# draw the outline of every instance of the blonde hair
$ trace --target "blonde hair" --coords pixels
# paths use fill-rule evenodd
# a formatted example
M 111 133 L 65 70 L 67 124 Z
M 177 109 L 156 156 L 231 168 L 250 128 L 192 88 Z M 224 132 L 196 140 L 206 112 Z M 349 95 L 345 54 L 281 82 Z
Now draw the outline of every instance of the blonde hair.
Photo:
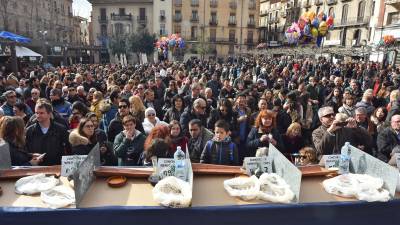
M 146 109 L 142 101 L 139 96 L 134 95 L 129 98 L 130 107 L 131 111 L 136 112 L 143 111 L 143 113 Z
M 397 100 L 399 96 L 400 92 L 399 90 L 393 90 L 392 92 L 391 90 L 390 97 L 390 102 L 393 102 Z
M 293 123 L 287 128 L 286 135 L 291 137 L 294 136 L 293 134 L 295 130 L 300 130 L 301 133 L 301 127 L 300 123 L 296 122 Z

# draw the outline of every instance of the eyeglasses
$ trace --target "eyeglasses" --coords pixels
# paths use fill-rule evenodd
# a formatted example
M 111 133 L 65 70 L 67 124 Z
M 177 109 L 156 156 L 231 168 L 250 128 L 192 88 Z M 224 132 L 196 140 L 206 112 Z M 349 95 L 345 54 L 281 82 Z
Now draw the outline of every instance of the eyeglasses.
M 119 109 L 123 108 L 127 108 L 129 106 L 125 105 L 119 105 L 118 107 Z
M 155 116 L 155 114 L 148 114 L 148 116 Z

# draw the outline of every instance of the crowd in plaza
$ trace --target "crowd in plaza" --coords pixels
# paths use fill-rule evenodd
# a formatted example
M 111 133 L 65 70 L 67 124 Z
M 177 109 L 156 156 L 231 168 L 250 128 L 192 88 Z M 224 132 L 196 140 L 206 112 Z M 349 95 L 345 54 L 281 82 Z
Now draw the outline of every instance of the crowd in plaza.
M 318 157 L 329 154 L 340 154 L 341 147 L 347 142 L 387 163 L 394 152 L 400 151 L 400 69 L 373 62 L 347 61 L 330 62 L 324 58 L 315 59 L 286 57 L 249 56 L 235 59 L 229 58 L 220 63 L 210 60 L 191 59 L 184 62 L 165 61 L 160 63 L 123 66 L 108 64 L 76 65 L 47 69 L 38 66 L 25 68 L 17 74 L 10 73 L 4 66 L 0 70 L 0 90 L 1 99 L 0 137 L 9 145 L 13 166 L 39 165 L 43 166 L 60 164 L 63 155 L 87 155 L 94 146 L 99 144 L 102 165 L 115 166 L 151 166 L 151 157 L 172 158 L 178 146 L 189 153 L 192 162 L 228 165 L 241 165 L 244 157 L 255 156 L 258 148 L 273 145 L 292 161 L 294 153 L 311 152 Z

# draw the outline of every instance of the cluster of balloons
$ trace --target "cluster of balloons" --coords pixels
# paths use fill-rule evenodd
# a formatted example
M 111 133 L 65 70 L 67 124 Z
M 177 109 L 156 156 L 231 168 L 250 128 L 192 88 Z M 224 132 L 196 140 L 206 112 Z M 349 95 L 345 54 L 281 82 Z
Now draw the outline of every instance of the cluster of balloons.
M 155 43 L 155 47 L 157 48 L 160 60 L 167 60 L 168 58 L 168 51 L 170 50 L 174 53 L 176 49 L 181 49 L 185 48 L 185 42 L 183 38 L 178 34 L 172 34 L 167 37 L 162 37 Z
M 381 46 L 389 46 L 395 43 L 396 40 L 393 35 L 384 35 L 380 41 L 378 45 Z
M 160 50 L 168 49 L 173 50 L 177 49 L 177 48 L 181 49 L 185 47 L 185 42 L 183 38 L 178 34 L 172 34 L 167 37 L 161 37 L 156 43 L 156 47 Z
M 286 30 L 285 35 L 290 45 L 291 44 L 296 44 L 300 42 L 305 43 L 309 43 L 315 41 L 318 47 L 320 47 L 322 40 L 333 26 L 334 22 L 334 16 L 328 16 L 323 12 L 318 13 L 318 15 L 314 12 L 306 12 L 302 14 L 297 23 L 292 23 L 292 25 Z

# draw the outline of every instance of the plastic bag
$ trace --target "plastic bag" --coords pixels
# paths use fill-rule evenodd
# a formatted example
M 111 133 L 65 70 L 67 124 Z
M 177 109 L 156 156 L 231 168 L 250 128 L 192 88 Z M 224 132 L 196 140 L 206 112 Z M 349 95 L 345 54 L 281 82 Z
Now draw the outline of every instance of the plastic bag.
M 254 176 L 248 177 L 239 177 L 227 180 L 224 181 L 224 187 L 230 196 L 237 197 L 247 201 L 247 200 L 251 200 L 257 198 L 260 188 L 260 183 L 257 177 L 253 175 Z
M 41 200 L 51 208 L 56 209 L 54 208 L 59 208 L 66 207 L 72 204 L 75 204 L 75 195 L 74 191 L 70 188 L 65 186 L 57 186 L 49 190 L 45 191 L 41 193 Z
M 258 198 L 265 201 L 268 201 L 276 203 L 290 203 L 291 201 L 294 197 L 295 196 L 289 185 L 287 184 L 285 180 L 278 175 L 274 173 L 265 173 L 260 176 L 259 180 L 260 184 L 260 190 Z
M 189 207 L 191 203 L 192 197 L 192 189 L 189 183 L 177 178 L 173 176 L 170 176 L 163 179 L 157 183 L 152 192 L 154 200 L 160 204 L 164 206 L 176 208 L 180 208 Z
M 15 184 L 15 192 L 18 194 L 25 194 L 30 195 L 37 194 L 41 192 L 49 190 L 59 184 L 59 179 L 54 178 L 54 176 L 48 177 L 47 178 L 45 174 L 38 174 L 36 175 L 24 177 L 18 180 Z
M 390 195 L 388 191 L 382 188 L 384 183 L 382 179 L 373 177 L 369 175 L 363 174 L 344 174 L 339 176 L 325 180 L 323 183 L 324 188 L 328 193 L 333 194 L 344 197 L 354 197 L 358 199 L 371 202 L 376 201 L 387 201 L 390 199 Z

